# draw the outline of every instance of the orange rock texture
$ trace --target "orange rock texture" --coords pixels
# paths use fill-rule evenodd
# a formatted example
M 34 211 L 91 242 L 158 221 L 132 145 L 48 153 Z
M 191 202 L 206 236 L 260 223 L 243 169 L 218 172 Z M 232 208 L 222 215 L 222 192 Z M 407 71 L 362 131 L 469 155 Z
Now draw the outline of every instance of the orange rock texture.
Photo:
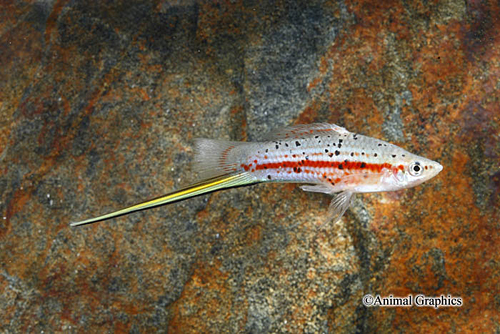
M 223 332 L 500 332 L 500 5 L 494 1 L 238 1 L 118 1 L 110 2 L 57 0 L 53 2 L 5 2 L 0 13 L 0 320 L 1 332 Z M 112 210 L 168 192 L 197 179 L 192 167 L 194 137 L 255 141 L 267 131 L 283 125 L 331 121 L 352 131 L 383 139 L 441 163 L 445 168 L 436 178 L 416 188 L 398 192 L 359 195 L 340 223 L 323 225 L 330 197 L 300 191 L 294 184 L 267 184 L 229 190 L 79 228 L 70 228 L 67 223 Z M 385 296 L 457 296 L 463 299 L 462 307 L 365 307 L 361 299 L 366 294 Z

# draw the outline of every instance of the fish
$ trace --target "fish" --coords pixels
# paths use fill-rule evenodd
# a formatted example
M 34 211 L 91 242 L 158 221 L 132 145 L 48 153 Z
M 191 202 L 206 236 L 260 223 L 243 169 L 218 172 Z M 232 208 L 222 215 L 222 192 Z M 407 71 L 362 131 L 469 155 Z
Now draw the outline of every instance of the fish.
M 179 201 L 220 190 L 260 183 L 302 183 L 301 189 L 305 191 L 328 194 L 333 196 L 328 209 L 327 220 L 337 222 L 349 207 L 354 194 L 393 191 L 410 188 L 429 180 L 441 172 L 443 166 L 437 162 L 411 153 L 402 148 L 388 142 L 349 131 L 338 125 L 326 123 L 293 125 L 272 131 L 257 142 L 242 142 L 205 139 L 195 139 L 195 149 L 194 170 L 199 173 L 200 181 L 172 193 L 93 218 L 70 223 L 71 226 L 80 226 Z

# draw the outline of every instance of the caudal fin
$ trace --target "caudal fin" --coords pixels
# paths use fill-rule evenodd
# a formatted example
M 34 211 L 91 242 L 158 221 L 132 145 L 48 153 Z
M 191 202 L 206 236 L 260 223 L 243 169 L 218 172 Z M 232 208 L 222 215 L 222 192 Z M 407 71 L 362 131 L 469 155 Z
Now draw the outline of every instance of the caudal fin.
M 241 169 L 240 165 L 246 158 L 246 153 L 249 146 L 254 144 L 243 142 L 239 142 L 216 140 L 199 138 L 195 140 L 196 153 L 193 170 L 199 173 L 200 177 L 204 179 L 227 174 L 238 173 Z

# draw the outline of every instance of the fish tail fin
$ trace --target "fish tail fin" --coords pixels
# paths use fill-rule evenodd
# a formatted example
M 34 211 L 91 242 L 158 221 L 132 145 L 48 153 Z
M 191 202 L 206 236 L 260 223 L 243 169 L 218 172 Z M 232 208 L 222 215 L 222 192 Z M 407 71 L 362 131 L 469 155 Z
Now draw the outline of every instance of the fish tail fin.
M 79 226 L 109 219 L 135 212 L 171 203 L 193 197 L 215 191 L 228 188 L 258 183 L 256 179 L 247 172 L 240 173 L 223 175 L 216 177 L 210 178 L 194 184 L 182 189 L 157 198 L 140 203 L 106 214 L 93 218 L 77 222 L 70 223 L 70 226 Z

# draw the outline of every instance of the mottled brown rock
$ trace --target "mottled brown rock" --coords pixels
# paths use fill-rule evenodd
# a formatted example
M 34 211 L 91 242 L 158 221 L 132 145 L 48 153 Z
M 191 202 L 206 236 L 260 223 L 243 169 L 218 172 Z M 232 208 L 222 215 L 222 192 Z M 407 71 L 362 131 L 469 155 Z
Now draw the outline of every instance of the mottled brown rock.
M 230 1 L 105 2 L 77 1 L 6 3 L 0 17 L 0 330 L 10 332 L 56 331 L 203 332 L 437 332 L 452 331 L 487 332 L 500 330 L 499 240 L 500 218 L 500 12 L 498 3 L 470 1 L 360 1 Z M 392 193 L 359 195 L 339 224 L 322 226 L 330 197 L 301 191 L 293 185 L 262 185 L 233 189 L 79 228 L 70 228 L 67 223 L 160 195 L 197 179 L 190 165 L 193 158 L 193 138 L 204 137 L 238 140 L 258 140 L 263 133 L 281 125 L 321 121 L 333 122 L 360 133 L 384 139 L 443 164 L 444 170 L 434 179 L 414 189 Z M 450 295 L 464 298 L 461 308 L 367 308 L 361 303 L 364 294 L 404 296 L 422 294 L 429 296 Z

